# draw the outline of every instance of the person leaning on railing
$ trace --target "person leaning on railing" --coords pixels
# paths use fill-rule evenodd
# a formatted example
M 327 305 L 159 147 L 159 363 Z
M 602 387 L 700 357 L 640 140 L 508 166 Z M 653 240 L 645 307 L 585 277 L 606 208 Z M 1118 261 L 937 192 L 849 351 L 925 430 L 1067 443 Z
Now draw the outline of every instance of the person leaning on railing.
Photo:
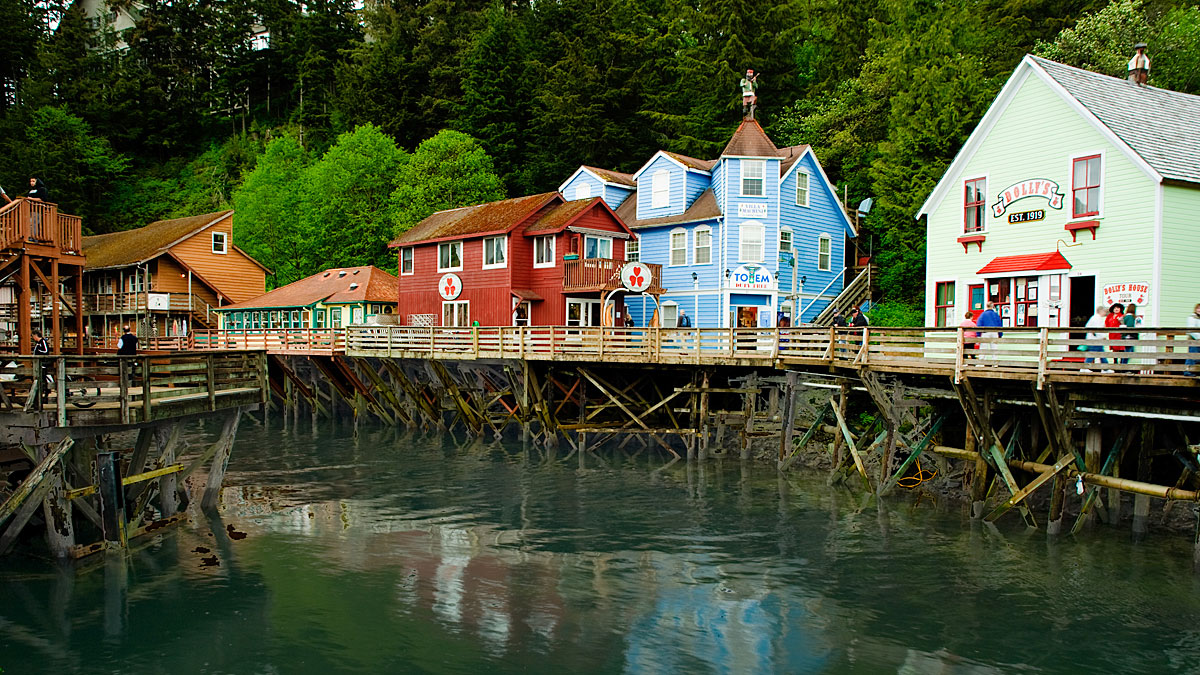
M 1195 329 L 1188 332 L 1188 337 L 1194 341 L 1200 341 L 1200 304 L 1197 304 L 1194 308 L 1193 314 L 1187 318 L 1187 325 L 1189 329 Z M 1193 372 L 1193 367 L 1198 363 L 1197 359 L 1188 358 L 1185 362 L 1187 369 L 1184 374 L 1187 376 L 1196 376 L 1197 372 Z M 1200 353 L 1200 345 L 1189 345 L 1188 350 L 1189 354 Z

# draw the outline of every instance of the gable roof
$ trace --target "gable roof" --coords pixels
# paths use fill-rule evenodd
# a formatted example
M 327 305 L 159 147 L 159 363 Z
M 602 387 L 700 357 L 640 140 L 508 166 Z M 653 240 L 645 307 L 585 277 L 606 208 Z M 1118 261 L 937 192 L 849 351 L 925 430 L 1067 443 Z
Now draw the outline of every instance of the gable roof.
M 82 237 L 83 252 L 86 257 L 85 269 L 92 270 L 141 264 L 161 255 L 174 245 L 233 215 L 232 210 L 153 222 L 140 228 L 99 235 Z
M 777 157 L 781 153 L 756 120 L 743 120 L 722 152 L 721 156 L 766 157 Z
M 277 288 L 253 299 L 221 307 L 220 311 L 267 308 L 302 307 L 323 301 L 329 303 L 375 302 L 396 303 L 398 298 L 398 278 L 371 265 L 345 268 L 333 268 Z
M 603 181 L 627 187 L 635 187 L 636 183 L 632 174 L 624 173 L 588 166 L 582 166 L 581 168 L 591 172 Z
M 1127 80 L 1076 68 L 1035 56 L 1028 56 L 1029 60 L 1048 75 L 1151 166 L 1165 179 L 1200 183 L 1200 96 L 1136 84 Z
M 508 231 L 560 196 L 558 192 L 543 193 L 436 212 L 390 242 L 389 247 L 455 237 L 470 237 Z
M 718 206 L 713 190 L 709 188 L 699 195 L 683 213 L 669 216 L 638 220 L 636 216 L 636 193 L 621 204 L 616 213 L 619 219 L 628 225 L 631 229 L 635 229 L 653 226 L 682 224 L 719 218 L 722 214 Z
M 653 164 L 658 157 L 664 157 L 669 161 L 688 171 L 698 172 L 707 175 L 716 163 L 716 160 L 702 160 L 677 153 L 663 150 L 659 150 L 639 169 L 631 176 L 635 181 Z
M 917 218 L 932 212 L 948 193 L 954 181 L 978 149 L 1003 112 L 1029 77 L 1036 77 L 1043 82 L 1156 182 L 1166 179 L 1200 184 L 1200 97 L 1133 83 L 1125 80 L 1077 68 L 1027 54 L 1017 67 L 917 213 Z
M 628 226 L 622 220 L 599 196 L 588 199 L 566 201 L 556 206 L 544 214 L 536 221 L 525 228 L 523 234 L 529 236 L 546 233 L 562 231 L 570 226 L 586 213 L 598 208 L 608 213 L 623 232 L 632 233 Z

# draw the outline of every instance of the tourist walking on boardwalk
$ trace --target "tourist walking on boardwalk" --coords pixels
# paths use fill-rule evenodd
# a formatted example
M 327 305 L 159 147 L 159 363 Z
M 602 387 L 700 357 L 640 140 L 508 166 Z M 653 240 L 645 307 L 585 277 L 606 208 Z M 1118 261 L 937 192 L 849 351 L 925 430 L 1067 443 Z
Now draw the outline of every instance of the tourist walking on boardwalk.
M 976 326 L 980 328 L 1001 328 L 1003 324 L 1001 317 L 996 310 L 994 301 L 988 301 L 984 310 L 975 321 Z M 990 342 L 979 343 L 980 350 L 987 355 L 987 359 L 994 361 L 998 347 L 997 343 Z M 998 338 L 1003 334 L 998 331 L 979 331 L 976 335 L 980 338 Z
M 1106 322 L 1108 311 L 1107 307 L 1101 305 L 1096 307 L 1095 313 L 1086 322 L 1085 327 L 1097 329 L 1106 327 Z M 1085 334 L 1088 341 L 1101 341 L 1105 339 L 1105 333 L 1092 331 Z M 1096 344 L 1084 345 L 1084 351 L 1091 352 L 1103 352 L 1103 346 Z M 1097 360 L 1092 357 L 1088 357 L 1084 362 L 1090 364 Z M 1102 364 L 1107 364 L 1107 360 L 1102 357 L 1098 360 Z M 1090 370 L 1085 369 L 1085 372 L 1090 372 Z
M 1200 304 L 1197 304 L 1194 308 L 1193 314 L 1187 318 L 1187 325 L 1189 329 L 1195 329 L 1190 331 L 1188 335 L 1191 340 L 1200 341 Z M 1187 368 L 1184 375 L 1195 376 L 1198 374 L 1191 369 L 1199 362 L 1197 359 L 1188 359 L 1185 361 Z M 1188 348 L 1188 353 L 1200 353 L 1200 345 L 1193 345 Z
M 1128 340 L 1137 340 L 1140 334 L 1135 330 L 1140 328 L 1140 318 L 1137 314 L 1137 307 L 1135 303 L 1130 303 L 1125 306 L 1125 310 L 1122 319 L 1122 325 L 1128 329 L 1132 329 L 1133 332 L 1126 332 L 1122 334 L 1123 339 Z M 1136 351 L 1136 346 L 1126 346 L 1123 351 L 1132 352 Z M 1125 364 L 1129 363 L 1129 357 L 1121 359 L 1121 363 Z
M 976 328 L 976 324 L 973 311 L 968 310 L 965 314 L 960 326 L 964 328 L 963 335 L 964 345 L 963 343 L 964 358 L 974 358 L 977 345 L 973 340 L 978 336 L 978 332 L 972 329 Z
M 1124 306 L 1120 303 L 1114 303 L 1108 309 L 1108 313 L 1105 318 L 1105 326 L 1109 328 L 1118 328 L 1123 327 Z M 1108 335 L 1109 340 L 1117 341 L 1122 339 L 1122 334 L 1119 332 L 1110 332 Z M 1114 345 L 1109 348 L 1114 352 L 1121 352 L 1125 351 L 1123 346 Z M 1120 359 L 1114 357 L 1113 364 L 1120 363 Z

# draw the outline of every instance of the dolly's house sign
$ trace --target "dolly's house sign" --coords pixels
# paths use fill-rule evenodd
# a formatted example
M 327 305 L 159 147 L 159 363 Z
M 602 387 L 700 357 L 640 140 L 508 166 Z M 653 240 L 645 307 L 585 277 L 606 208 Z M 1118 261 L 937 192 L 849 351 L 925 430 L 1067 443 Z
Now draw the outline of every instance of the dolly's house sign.
M 1059 186 L 1056 182 L 1045 179 L 1029 179 L 1017 183 L 1000 192 L 997 201 L 992 206 L 994 217 L 1000 218 L 1012 203 L 1030 197 L 1040 197 L 1046 199 L 1050 208 L 1061 209 L 1063 204 L 1064 196 L 1059 190 Z
M 1110 306 L 1115 303 L 1127 304 L 1132 303 L 1140 306 L 1146 304 L 1149 297 L 1150 284 L 1142 282 L 1121 282 L 1108 284 L 1102 287 L 1102 296 L 1105 304 Z
M 439 293 L 443 299 L 449 301 L 454 300 L 459 297 L 463 289 L 462 279 L 456 274 L 452 273 L 447 273 L 440 278 L 438 286 Z

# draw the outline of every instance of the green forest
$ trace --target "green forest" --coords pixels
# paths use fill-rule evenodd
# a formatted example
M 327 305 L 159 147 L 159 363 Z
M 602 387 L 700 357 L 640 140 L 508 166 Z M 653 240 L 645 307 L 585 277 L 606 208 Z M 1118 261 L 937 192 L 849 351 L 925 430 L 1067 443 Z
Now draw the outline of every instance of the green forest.
M 1149 42 L 1153 85 L 1200 94 L 1200 6 L 1165 0 L 966 0 L 954 4 L 926 0 L 564 0 L 529 2 L 522 0 L 96 0 L 0 0 L 2 67 L 0 71 L 0 185 L 15 196 L 33 175 L 43 179 L 62 210 L 82 216 L 89 233 L 135 228 L 152 220 L 236 208 L 235 242 L 273 270 L 271 285 L 280 285 L 332 265 L 374 264 L 395 269 L 386 241 L 435 210 L 554 189 L 581 163 L 631 172 L 660 148 L 709 159 L 718 153 L 741 119 L 737 80 L 748 66 L 761 73 L 759 119 L 778 144 L 810 143 L 848 203 L 875 199 L 861 234 L 883 268 L 884 309 L 902 316 L 923 288 L 923 225 L 912 216 L 1023 55 L 1031 53 L 1121 77 L 1135 42 Z M 133 24 L 118 31 L 122 15 Z

